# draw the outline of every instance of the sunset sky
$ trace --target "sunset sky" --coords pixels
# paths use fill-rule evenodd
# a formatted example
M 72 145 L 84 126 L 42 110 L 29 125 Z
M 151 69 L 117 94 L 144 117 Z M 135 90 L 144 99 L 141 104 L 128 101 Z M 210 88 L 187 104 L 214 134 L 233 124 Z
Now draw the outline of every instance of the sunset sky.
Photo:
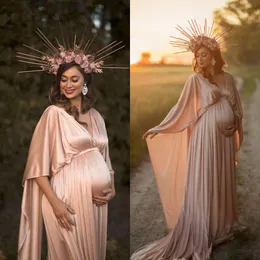
M 160 59 L 161 56 L 166 55 L 170 55 L 179 49 L 173 49 L 169 43 L 170 36 L 180 36 L 180 33 L 174 28 L 178 24 L 184 28 L 188 25 L 187 20 L 195 19 L 202 25 L 204 22 L 205 17 L 211 25 L 212 21 L 213 11 L 220 8 L 224 7 L 227 1 L 228 0 L 159 0 L 131 0 L 130 9 L 131 7 L 131 54 L 130 58 L 132 64 L 138 61 L 142 52 L 146 51 L 151 52 L 152 55 L 151 60 L 155 61 Z

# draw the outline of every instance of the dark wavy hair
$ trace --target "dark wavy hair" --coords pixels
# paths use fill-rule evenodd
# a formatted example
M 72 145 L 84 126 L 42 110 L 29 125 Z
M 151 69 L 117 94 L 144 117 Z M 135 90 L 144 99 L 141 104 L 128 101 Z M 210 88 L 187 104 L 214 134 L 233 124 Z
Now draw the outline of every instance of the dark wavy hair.
M 49 99 L 51 103 L 51 104 L 60 106 L 64 107 L 65 111 L 69 114 L 73 116 L 77 122 L 86 126 L 88 125 L 84 122 L 79 121 L 79 112 L 83 113 L 84 114 L 88 112 L 91 107 L 92 107 L 96 100 L 96 96 L 95 95 L 93 86 L 91 83 L 92 79 L 92 75 L 90 74 L 85 73 L 85 72 L 78 64 L 74 62 L 69 62 L 71 63 L 65 63 L 60 65 L 55 78 L 54 79 L 53 84 L 49 92 Z M 60 85 L 61 77 L 63 73 L 72 67 L 76 67 L 84 77 L 84 82 L 86 82 L 88 87 L 88 92 L 85 96 L 81 94 L 82 99 L 81 100 L 81 111 L 79 111 L 76 107 L 72 105 L 70 101 L 65 95 L 61 94 Z
M 207 49 L 211 54 L 215 60 L 216 62 L 214 66 L 213 64 L 215 74 L 219 74 L 224 72 L 224 69 L 226 66 L 227 65 L 223 58 L 219 49 L 213 51 L 208 48 L 208 47 L 204 45 L 200 45 L 196 47 L 194 54 L 193 62 L 192 64 L 194 73 L 195 72 L 200 73 L 206 78 L 213 84 L 217 84 L 214 82 L 213 83 L 212 75 L 204 68 L 200 68 L 197 61 L 196 56 L 197 53 L 199 49 L 203 47 Z

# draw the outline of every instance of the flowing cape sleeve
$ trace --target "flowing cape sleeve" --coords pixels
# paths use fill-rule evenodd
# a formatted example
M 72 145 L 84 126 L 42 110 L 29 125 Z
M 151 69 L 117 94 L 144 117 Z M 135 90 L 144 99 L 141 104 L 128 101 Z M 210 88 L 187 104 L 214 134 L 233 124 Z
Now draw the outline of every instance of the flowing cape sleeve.
M 104 147 L 102 151 L 102 154 L 105 161 L 107 165 L 111 175 L 114 175 L 115 172 L 114 171 L 112 167 L 112 166 L 109 153 L 109 143 L 107 142 Z
M 103 156 L 108 168 L 111 175 L 114 175 L 115 171 L 113 170 L 110 158 L 109 151 L 109 143 L 107 134 L 106 125 L 104 120 L 103 117 L 101 117 L 103 132 L 107 140 L 107 142 L 105 142 L 105 144 L 101 152 L 101 153 Z
M 96 110 L 95 109 L 96 115 L 97 125 L 99 125 L 99 131 L 102 136 L 103 136 L 104 140 L 104 146 L 101 151 L 101 153 L 106 163 L 108 168 L 111 175 L 114 175 L 114 170 L 113 170 L 110 158 L 109 151 L 109 142 L 107 134 L 106 125 L 104 120 L 100 113 Z
M 243 127 L 242 123 L 243 115 L 243 111 L 242 107 L 241 102 L 234 78 L 233 79 L 232 75 L 228 74 L 230 76 L 229 78 L 231 82 L 228 82 L 228 85 L 231 85 L 232 89 L 230 99 L 236 119 L 236 125 L 237 129 L 234 135 L 235 139 L 235 144 L 236 154 L 235 153 L 236 166 L 238 163 L 238 152 L 240 149 L 241 145 L 243 141 Z
M 43 113 L 34 131 L 30 146 L 22 183 L 24 187 L 22 200 L 21 213 L 18 247 L 18 260 L 41 260 L 42 221 L 41 205 L 42 193 L 35 180 L 35 178 L 42 176 L 51 176 L 53 161 L 65 161 L 61 139 L 62 137 L 58 120 L 57 111 L 54 106 L 50 106 Z M 59 149 L 59 153 L 55 152 Z
M 162 122 L 157 126 L 147 131 L 147 133 L 159 133 L 152 140 L 149 135 L 146 139 L 151 160 L 156 178 L 158 188 L 168 227 L 172 229 L 176 224 L 180 211 L 181 206 L 183 201 L 186 177 L 186 161 L 188 149 L 189 136 L 193 125 L 205 111 L 206 108 L 201 107 L 200 96 L 200 83 L 196 74 L 192 74 L 185 84 L 180 97 L 177 103 L 170 111 Z

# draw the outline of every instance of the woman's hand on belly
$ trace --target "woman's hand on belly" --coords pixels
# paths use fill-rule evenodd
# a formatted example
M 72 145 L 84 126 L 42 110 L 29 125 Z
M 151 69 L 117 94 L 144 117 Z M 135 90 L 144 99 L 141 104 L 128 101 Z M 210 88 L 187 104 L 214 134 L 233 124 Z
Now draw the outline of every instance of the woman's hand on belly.
M 229 126 L 228 128 L 224 130 L 224 135 L 228 136 L 232 136 L 235 132 L 236 130 L 237 132 L 238 126 L 238 122 L 239 120 L 237 116 L 235 114 L 234 120 L 234 122 L 235 120 L 234 125 Z
M 225 130 L 223 132 L 225 136 L 232 136 L 237 129 L 236 125 L 231 125 L 233 126 L 230 126 Z
M 102 191 L 103 195 L 104 196 L 94 196 L 93 199 L 94 204 L 98 205 L 96 206 L 101 206 L 107 204 L 109 200 L 110 201 L 115 195 L 115 190 L 113 189 L 107 189 Z

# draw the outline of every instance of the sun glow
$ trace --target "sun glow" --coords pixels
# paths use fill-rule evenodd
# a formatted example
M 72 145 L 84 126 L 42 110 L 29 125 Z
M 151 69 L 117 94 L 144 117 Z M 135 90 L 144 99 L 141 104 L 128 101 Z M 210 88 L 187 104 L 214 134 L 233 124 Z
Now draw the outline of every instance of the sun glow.
M 130 60 L 131 64 L 137 63 L 140 59 L 142 53 L 147 52 L 151 54 L 150 59 L 151 62 L 159 62 L 163 59 L 166 63 L 191 63 L 192 56 L 186 54 L 173 55 L 173 53 L 178 51 L 178 49 L 174 48 L 169 44 L 170 36 L 175 35 L 177 38 L 181 34 L 174 28 L 178 24 L 184 27 L 188 26 L 187 20 L 196 19 L 200 24 L 204 23 L 205 17 L 211 25 L 212 21 L 214 9 L 223 7 L 227 0 L 213 0 L 209 1 L 199 0 L 165 0 L 161 1 L 139 0 L 132 0 L 130 6 L 131 10 L 131 36 L 130 40 L 131 44 L 131 51 Z

